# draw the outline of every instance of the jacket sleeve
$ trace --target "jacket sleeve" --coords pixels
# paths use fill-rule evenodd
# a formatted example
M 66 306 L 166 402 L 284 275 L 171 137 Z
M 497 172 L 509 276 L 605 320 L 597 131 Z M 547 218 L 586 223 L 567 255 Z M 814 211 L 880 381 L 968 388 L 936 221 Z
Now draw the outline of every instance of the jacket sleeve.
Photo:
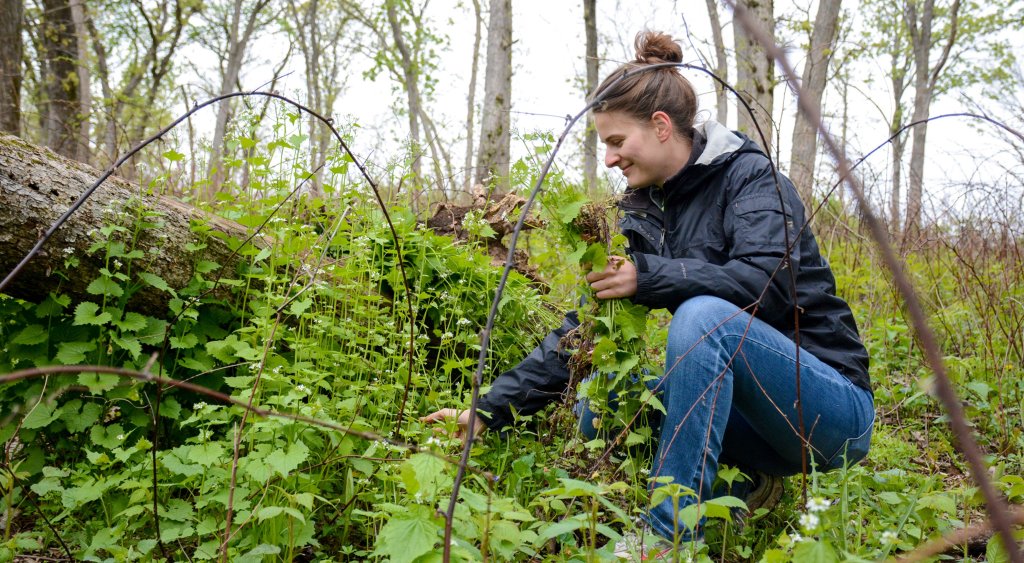
M 493 382 L 488 392 L 480 398 L 478 405 L 479 414 L 491 430 L 500 430 L 513 423 L 513 408 L 518 415 L 534 414 L 548 404 L 561 398 L 569 382 L 569 373 L 567 365 L 569 354 L 560 348 L 560 340 L 567 333 L 579 325 L 576 312 L 569 312 L 559 328 L 549 333 L 533 351 L 515 367 L 499 375 Z
M 729 174 L 723 213 L 723 227 L 728 257 L 724 263 L 717 264 L 696 258 L 670 258 L 652 254 L 636 253 L 632 255 L 637 268 L 637 292 L 632 301 L 654 308 L 666 308 L 673 311 L 687 299 L 701 295 L 712 295 L 728 301 L 742 308 L 757 303 L 756 315 L 771 324 L 780 323 L 790 311 L 794 301 L 792 275 L 791 267 L 799 268 L 800 258 L 797 227 L 803 223 L 803 208 L 790 181 L 779 173 L 779 187 L 785 200 L 785 214 L 773 174 L 764 157 L 759 154 L 739 159 Z M 787 241 L 791 250 L 787 261 Z

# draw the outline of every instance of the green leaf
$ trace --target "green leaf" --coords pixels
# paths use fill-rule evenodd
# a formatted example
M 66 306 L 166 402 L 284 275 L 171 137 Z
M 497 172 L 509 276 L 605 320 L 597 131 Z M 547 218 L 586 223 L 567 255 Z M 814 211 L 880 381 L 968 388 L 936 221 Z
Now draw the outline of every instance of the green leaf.
M 383 526 L 377 538 L 374 554 L 396 563 L 410 563 L 419 557 L 431 551 L 438 540 L 440 527 L 432 516 L 434 512 L 429 507 L 418 505 L 412 505 L 409 511 L 395 515 Z
M 94 444 L 111 450 L 121 446 L 124 442 L 124 431 L 121 425 L 116 423 L 106 427 L 98 425 L 94 426 L 90 429 L 90 439 Z
M 144 282 L 153 287 L 175 295 L 174 290 L 170 288 L 166 281 L 159 276 L 148 272 L 140 272 L 138 275 Z
M 94 351 L 96 348 L 96 341 L 91 341 L 87 342 L 63 342 L 58 345 L 58 351 L 56 357 L 57 361 L 65 365 L 74 365 L 82 363 L 86 358 L 87 353 Z
M 577 518 L 573 518 L 554 523 L 546 527 L 538 535 L 537 542 L 545 542 L 550 539 L 557 537 L 564 534 L 569 533 L 588 525 L 588 522 Z
M 127 312 L 123 319 L 113 321 L 113 324 L 123 331 L 130 332 L 136 332 L 146 328 L 147 324 L 146 317 L 136 312 Z
M 418 453 L 413 455 L 401 465 L 400 474 L 408 492 L 412 495 L 419 493 L 426 499 L 433 499 L 438 490 L 439 483 L 444 475 L 445 465 L 443 461 L 434 456 L 423 453 Z
M 793 552 L 793 560 L 805 563 L 833 563 L 838 561 L 836 553 L 826 541 L 811 541 L 802 541 L 797 544 Z
M 275 517 L 280 515 L 285 514 L 305 524 L 305 517 L 296 509 L 289 507 L 272 506 L 274 507 L 265 507 L 259 510 L 257 514 L 258 520 L 261 522 L 267 519 Z
M 175 162 L 180 161 L 184 159 L 185 155 L 176 151 L 172 149 L 163 153 L 162 156 L 171 162 Z
M 206 467 L 211 467 L 219 461 L 225 449 L 223 444 L 216 442 L 205 442 L 205 443 L 193 446 L 189 454 L 189 459 L 194 462 Z
M 78 305 L 75 310 L 75 316 L 74 325 L 96 325 L 101 326 L 111 321 L 112 317 L 109 313 L 105 312 L 97 314 L 99 307 L 96 303 L 88 302 L 83 302 Z
M 284 477 L 299 467 L 299 465 L 308 458 L 309 450 L 307 446 L 302 442 L 297 442 L 292 444 L 288 447 L 286 452 L 282 449 L 277 449 L 272 452 L 265 458 L 265 462 L 275 471 Z
M 918 501 L 917 506 L 931 508 L 939 512 L 947 514 L 956 514 L 957 510 L 956 502 L 952 496 L 942 493 L 934 493 L 922 497 Z
M 72 409 L 70 403 L 65 405 L 62 417 L 69 432 L 74 434 L 82 431 L 88 428 L 97 422 L 102 412 L 102 407 L 98 404 L 89 402 L 82 404 L 80 410 L 76 404 Z
M 61 416 L 61 410 L 57 408 L 56 404 L 52 403 L 40 402 L 35 405 L 26 416 L 23 422 L 22 427 L 26 429 L 33 429 L 44 428 Z
M 104 374 L 89 372 L 79 374 L 78 381 L 83 385 L 89 388 L 91 393 L 98 394 L 105 392 L 116 387 L 119 381 L 119 376 L 112 374 Z
M 11 341 L 13 344 L 28 345 L 32 345 L 39 344 L 46 341 L 49 335 L 46 329 L 42 325 L 34 324 L 26 327 L 19 332 Z
M 104 295 L 116 297 L 122 296 L 124 292 L 120 285 L 109 277 L 104 275 L 101 275 L 91 282 L 87 288 L 87 292 L 94 295 Z
M 117 346 L 131 354 L 133 359 L 137 359 L 141 353 L 141 344 L 137 338 L 127 337 L 116 337 L 116 336 L 111 339 Z

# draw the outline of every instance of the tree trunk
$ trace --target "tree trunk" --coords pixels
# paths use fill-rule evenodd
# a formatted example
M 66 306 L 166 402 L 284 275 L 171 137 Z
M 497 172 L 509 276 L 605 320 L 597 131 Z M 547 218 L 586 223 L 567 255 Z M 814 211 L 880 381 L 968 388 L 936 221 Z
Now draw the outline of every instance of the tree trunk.
M 0 131 L 20 135 L 21 131 L 20 94 L 22 79 L 21 67 L 23 50 L 22 29 L 24 6 L 23 0 L 0 0 Z
M 598 84 L 599 63 L 597 55 L 596 0 L 583 0 L 586 43 L 586 94 L 591 95 L 596 91 Z M 597 181 L 597 164 L 598 142 L 596 129 L 592 112 L 588 112 L 586 119 L 586 128 L 584 142 L 584 177 L 586 189 L 592 196 L 596 195 Z
M 802 77 L 801 91 L 808 101 L 820 111 L 831 55 L 834 51 L 841 0 L 820 0 Z M 803 112 L 797 112 L 792 141 L 790 177 L 806 206 L 811 203 L 813 196 L 814 173 L 817 147 L 815 125 L 806 118 Z
M 774 76 L 774 63 L 768 56 L 764 48 L 754 39 L 743 33 L 742 26 L 734 24 L 734 31 L 737 73 L 736 88 L 742 98 L 750 105 L 753 116 L 743 107 L 738 107 L 738 128 L 761 146 L 767 153 L 771 154 L 773 132 L 772 123 Z M 775 33 L 775 22 L 773 12 L 773 0 L 742 0 L 754 23 L 767 31 L 768 35 L 774 37 Z M 758 132 L 759 128 L 763 138 Z
M 728 62 L 720 18 L 715 0 L 706 0 L 710 21 L 716 56 L 716 63 L 715 74 L 724 81 L 728 82 Z M 716 95 L 716 120 L 723 125 L 727 125 L 728 113 L 728 95 L 724 86 L 715 81 Z
M 945 47 L 934 67 L 930 67 L 930 54 L 932 46 L 932 34 L 934 14 L 934 0 L 924 0 L 919 20 L 917 12 L 917 0 L 911 0 L 907 3 L 905 13 L 912 43 L 915 68 L 914 86 L 915 92 L 912 122 L 920 124 L 913 127 L 906 223 L 906 233 L 913 235 L 921 228 L 924 165 L 927 130 L 927 120 L 930 115 L 930 106 L 938 78 L 949 57 L 950 51 L 957 38 L 960 0 L 955 0 L 949 9 L 950 25 L 950 34 L 945 40 Z
M 260 13 L 268 4 L 270 0 L 261 0 L 252 6 L 252 11 L 247 15 L 244 28 L 242 28 L 243 11 L 243 0 L 234 0 L 231 9 L 231 17 L 228 28 L 226 61 L 220 87 L 220 95 L 225 95 L 235 91 L 249 42 L 257 27 Z M 215 125 L 210 164 L 213 169 L 206 196 L 210 201 L 219 190 L 227 177 L 223 167 L 224 153 L 223 146 L 231 105 L 230 100 L 220 101 Z
M 511 0 L 491 0 L 489 21 L 484 103 L 481 127 L 481 134 L 476 173 L 476 183 L 492 182 L 497 193 L 504 194 L 509 190 L 510 146 L 511 63 L 512 55 L 512 21 Z
M 161 227 L 142 231 L 136 246 L 146 257 L 135 262 L 135 267 L 159 276 L 174 290 L 186 286 L 194 274 L 195 253 L 184 250 L 187 244 L 196 242 L 199 236 L 190 229 L 190 221 L 198 221 L 217 231 L 241 240 L 247 236 L 246 229 L 240 225 L 206 213 L 168 197 L 150 195 L 149 191 L 115 176 L 108 178 L 84 205 L 58 230 L 5 291 L 10 296 L 37 302 L 56 290 L 73 296 L 88 296 L 86 288 L 105 266 L 102 254 L 89 255 L 87 250 L 94 241 L 93 234 L 106 224 L 131 222 L 139 206 L 160 212 Z M 12 136 L 0 135 L 0 275 L 5 276 L 29 252 L 41 235 L 101 174 L 98 170 L 60 156 Z M 240 259 L 220 237 L 210 236 L 202 241 L 207 245 L 202 258 L 221 264 L 221 268 L 205 275 L 213 280 L 220 274 L 232 278 Z M 131 309 L 150 314 L 165 313 L 170 294 L 146 284 L 127 303 Z M 79 265 L 65 278 L 58 274 L 63 268 L 64 260 L 73 256 L 79 258 Z M 128 209 L 131 213 L 127 220 L 116 213 Z
M 60 155 L 75 159 L 78 153 L 78 125 L 80 120 L 79 101 L 79 82 L 76 65 L 78 54 L 78 42 L 70 6 L 67 0 L 44 0 L 41 37 L 44 52 L 46 105 L 44 109 L 44 135 L 47 145 Z
M 402 73 L 402 81 L 406 91 L 408 107 L 409 137 L 410 153 L 412 157 L 411 170 L 415 184 L 418 184 L 421 177 L 420 140 L 420 118 L 422 101 L 419 89 L 419 74 L 413 55 L 405 42 L 395 2 L 386 2 L 386 13 L 397 53 Z
M 85 23 L 85 13 L 84 0 L 70 3 L 72 19 L 74 24 L 74 32 L 77 39 L 77 74 L 79 82 L 79 107 L 80 114 L 78 135 L 79 141 L 75 159 L 86 164 L 91 164 L 92 155 L 90 150 L 91 130 L 91 124 L 88 118 L 92 110 L 91 81 L 91 71 L 88 62 L 88 45 L 87 41 L 88 33 Z
M 468 192 L 471 188 L 474 180 L 472 172 L 475 119 L 475 98 L 479 61 L 479 54 L 481 39 L 481 26 L 482 18 L 480 0 L 473 0 L 475 29 L 471 63 L 471 69 L 467 100 L 467 118 L 466 125 L 467 135 L 465 159 L 465 171 L 464 189 Z

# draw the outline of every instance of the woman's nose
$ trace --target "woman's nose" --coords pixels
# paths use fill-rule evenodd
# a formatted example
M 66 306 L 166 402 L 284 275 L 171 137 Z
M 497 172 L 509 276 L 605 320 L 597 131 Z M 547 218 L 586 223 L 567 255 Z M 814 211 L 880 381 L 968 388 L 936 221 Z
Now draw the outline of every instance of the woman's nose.
M 609 168 L 614 167 L 617 163 L 619 161 L 619 157 L 617 153 L 611 149 L 607 149 L 605 157 L 605 166 Z

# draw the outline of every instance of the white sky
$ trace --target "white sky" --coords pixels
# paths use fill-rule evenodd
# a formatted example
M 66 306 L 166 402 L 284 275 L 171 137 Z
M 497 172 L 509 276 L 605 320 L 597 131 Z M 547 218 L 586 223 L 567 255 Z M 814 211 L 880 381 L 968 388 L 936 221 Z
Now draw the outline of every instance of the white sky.
M 582 8 L 579 1 L 514 0 L 513 5 L 514 64 L 512 118 L 514 135 L 546 130 L 556 137 L 563 131 L 566 114 L 576 114 L 585 104 L 579 81 L 584 74 L 584 46 Z M 602 78 L 621 61 L 632 57 L 632 39 L 636 32 L 645 28 L 666 31 L 682 41 L 686 62 L 700 63 L 696 48 L 711 56 L 709 21 L 704 2 L 631 2 L 616 0 L 598 0 L 599 55 L 611 61 L 601 65 Z M 465 116 L 473 30 L 471 4 L 454 0 L 435 0 L 429 5 L 437 30 L 448 37 L 451 44 L 441 58 L 438 76 L 442 76 L 434 100 L 428 104 L 435 122 L 445 129 L 453 164 L 458 169 L 464 161 Z M 388 164 L 388 147 L 398 146 L 407 123 L 393 115 L 394 87 L 383 75 L 374 83 L 362 78 L 362 61 L 356 60 L 354 68 L 344 69 L 350 79 L 335 112 L 342 122 L 359 122 L 354 147 L 380 166 Z M 964 160 L 986 146 L 990 135 L 978 133 L 963 120 L 949 120 L 929 125 L 927 183 L 972 177 L 975 165 Z M 863 154 L 887 139 L 887 122 L 876 106 L 888 114 L 892 105 L 891 96 L 884 87 L 884 76 L 876 76 L 876 83 L 860 88 L 874 99 L 870 102 L 860 94 L 850 93 L 851 151 Z M 781 85 L 776 92 L 776 120 L 781 128 L 781 161 L 785 170 L 794 111 L 791 94 Z M 688 75 L 702 95 L 700 119 L 714 117 L 714 98 L 709 80 L 696 73 Z M 776 15 L 806 12 L 811 0 L 776 1 Z M 269 79 L 268 68 L 250 68 L 242 75 L 245 87 L 255 87 Z M 279 90 L 293 93 L 301 89 L 305 78 L 296 54 L 296 70 Z M 582 168 L 574 140 L 560 153 L 567 168 Z M 933 102 L 932 114 L 965 110 L 951 97 Z M 272 42 L 261 42 L 259 56 L 277 65 Z M 483 96 L 485 45 L 481 45 L 477 100 Z M 721 8 L 727 45 L 731 45 L 731 15 Z M 879 169 L 887 168 L 888 155 L 882 150 L 869 162 Z M 513 158 L 525 156 L 527 148 L 513 137 Z M 799 64 L 800 49 L 791 50 L 792 63 Z M 877 64 L 862 71 L 878 75 L 881 70 Z M 826 92 L 826 104 L 835 96 L 835 90 Z M 734 126 L 735 108 L 730 108 L 730 121 Z M 855 2 L 847 0 L 846 9 L 855 8 Z M 282 55 L 286 47 L 278 45 L 276 50 Z M 573 132 L 583 130 L 580 123 Z

